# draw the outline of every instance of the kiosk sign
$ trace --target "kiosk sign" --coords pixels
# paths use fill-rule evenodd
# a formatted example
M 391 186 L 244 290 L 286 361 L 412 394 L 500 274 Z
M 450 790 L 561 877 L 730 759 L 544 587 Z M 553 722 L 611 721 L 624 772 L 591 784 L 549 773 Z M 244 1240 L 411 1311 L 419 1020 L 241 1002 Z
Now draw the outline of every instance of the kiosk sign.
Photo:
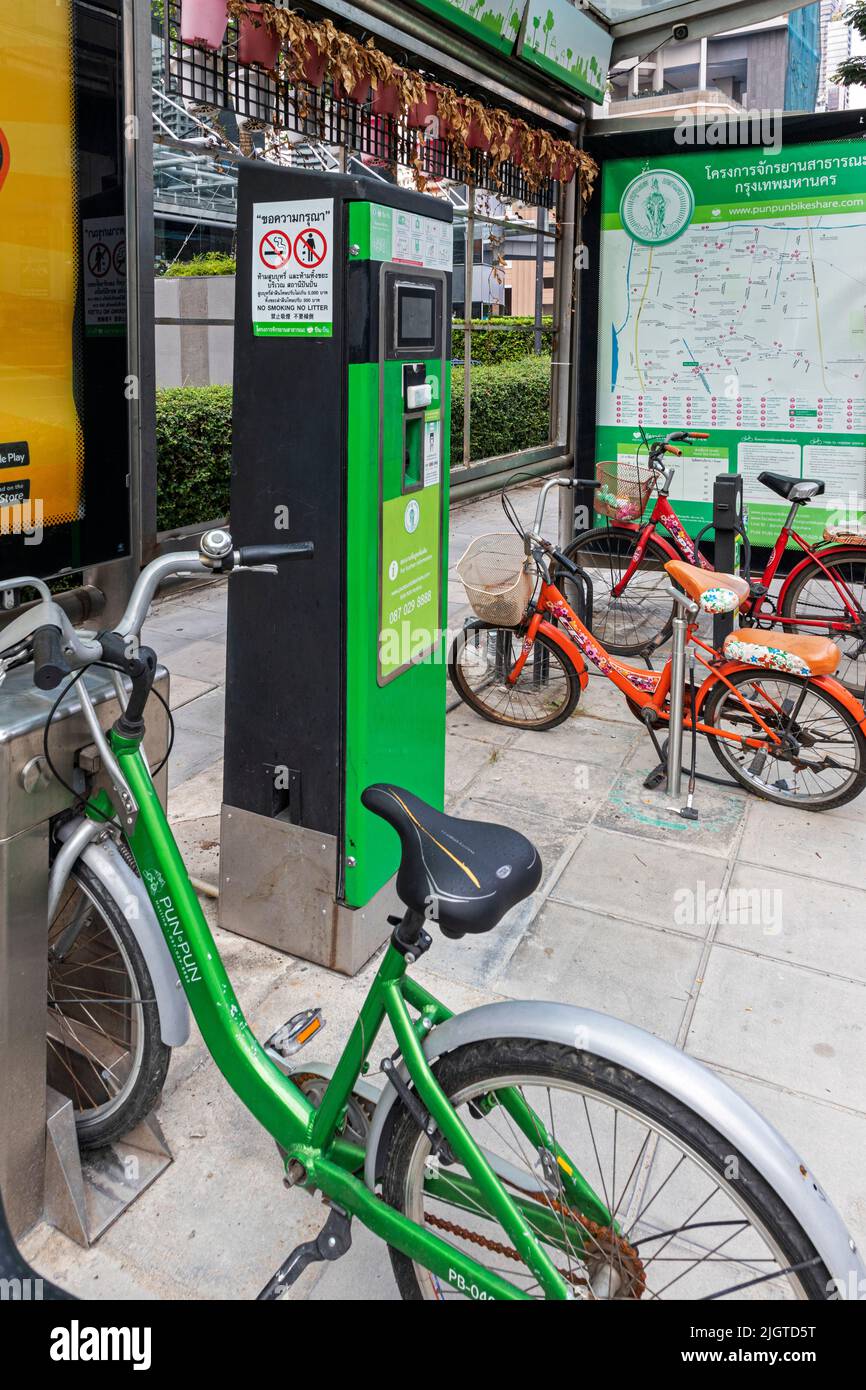
M 409 497 L 399 496 L 383 503 L 382 512 L 381 621 L 379 639 L 379 679 L 384 683 L 429 653 L 436 643 L 439 608 L 441 549 L 441 499 L 439 486 L 431 486 Z
M 254 335 L 258 337 L 333 337 L 333 285 L 334 199 L 317 199 L 288 202 L 258 203 L 254 207 L 252 256 L 252 311 Z

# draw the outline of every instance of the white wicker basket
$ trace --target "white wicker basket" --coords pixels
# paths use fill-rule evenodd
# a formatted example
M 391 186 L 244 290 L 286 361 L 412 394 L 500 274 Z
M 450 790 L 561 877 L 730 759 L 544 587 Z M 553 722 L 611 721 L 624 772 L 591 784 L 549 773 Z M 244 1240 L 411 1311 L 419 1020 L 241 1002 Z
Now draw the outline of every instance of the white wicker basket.
M 503 627 L 517 627 L 523 619 L 532 596 L 534 585 L 533 562 L 526 556 L 522 539 L 516 532 L 508 533 L 493 533 L 476 538 L 468 547 L 456 568 L 465 588 L 468 600 L 477 616 L 484 621 Z

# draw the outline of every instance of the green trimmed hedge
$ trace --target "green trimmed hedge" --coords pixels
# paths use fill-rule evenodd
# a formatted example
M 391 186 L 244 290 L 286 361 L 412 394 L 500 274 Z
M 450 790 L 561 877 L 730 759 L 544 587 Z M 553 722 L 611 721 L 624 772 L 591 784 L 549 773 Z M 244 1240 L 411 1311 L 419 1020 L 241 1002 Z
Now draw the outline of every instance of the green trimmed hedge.
M 236 272 L 236 261 L 234 257 L 223 252 L 213 251 L 199 254 L 185 261 L 177 261 L 171 264 L 165 272 L 164 278 L 184 278 L 222 276 L 234 276 Z
M 157 522 L 160 531 L 220 518 L 228 514 L 229 504 L 232 430 L 232 389 L 226 386 L 166 388 L 157 392 L 156 428 L 158 468 Z
M 515 362 L 484 366 L 473 366 L 471 374 L 472 421 L 470 445 L 472 461 L 542 445 L 548 442 L 550 430 L 550 405 L 551 359 L 547 357 L 528 357 Z M 454 367 L 452 377 L 452 467 L 461 464 L 463 450 L 463 417 L 464 371 L 462 367 Z
M 158 529 L 167 530 L 227 516 L 229 508 L 232 424 L 232 389 L 226 386 L 166 388 L 157 392 Z M 549 437 L 550 358 L 533 357 L 510 363 L 472 368 L 472 460 L 476 460 L 545 444 Z M 458 466 L 462 459 L 464 369 L 453 368 L 452 463 Z
M 535 334 L 524 331 L 509 331 L 509 327 L 534 324 L 534 318 L 517 316 L 511 317 L 502 316 L 489 320 L 472 320 L 474 326 L 491 323 L 498 325 L 493 328 L 482 327 L 472 338 L 472 362 L 484 365 L 494 363 L 511 362 L 534 355 Z M 461 361 L 464 357 L 464 344 L 463 323 L 459 322 L 452 328 L 452 356 Z M 552 356 L 553 348 L 552 318 L 546 315 L 542 321 L 547 327 L 542 336 L 543 353 Z

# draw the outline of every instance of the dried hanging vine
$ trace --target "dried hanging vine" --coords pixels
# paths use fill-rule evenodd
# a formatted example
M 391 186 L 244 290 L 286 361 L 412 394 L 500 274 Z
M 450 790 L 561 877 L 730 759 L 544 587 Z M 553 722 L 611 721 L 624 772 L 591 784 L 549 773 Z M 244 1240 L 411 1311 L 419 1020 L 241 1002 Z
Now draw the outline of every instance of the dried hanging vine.
M 226 0 L 228 16 L 270 28 L 280 39 L 277 78 L 296 86 L 306 81 L 304 74 L 313 54 L 325 59 L 325 72 L 346 96 L 369 86 L 375 94 L 391 87 L 396 93 L 395 104 L 400 117 L 405 118 L 413 108 L 435 101 L 438 124 L 436 137 L 448 140 L 462 175 L 471 181 L 470 133 L 480 135 L 488 153 L 491 172 L 495 180 L 502 165 L 510 160 L 518 164 L 529 189 L 536 189 L 550 177 L 567 183 L 576 175 L 583 205 L 590 201 L 599 167 L 586 152 L 556 137 L 546 128 L 535 128 L 501 108 L 489 107 L 475 97 L 461 97 L 453 88 L 428 81 L 422 74 L 402 66 L 375 46 L 371 38 L 365 44 L 337 28 L 330 19 L 311 21 L 292 9 L 277 8 L 273 3 L 252 4 L 245 0 Z M 414 161 L 416 179 L 425 184 L 429 176 L 422 170 L 423 156 L 420 150 Z

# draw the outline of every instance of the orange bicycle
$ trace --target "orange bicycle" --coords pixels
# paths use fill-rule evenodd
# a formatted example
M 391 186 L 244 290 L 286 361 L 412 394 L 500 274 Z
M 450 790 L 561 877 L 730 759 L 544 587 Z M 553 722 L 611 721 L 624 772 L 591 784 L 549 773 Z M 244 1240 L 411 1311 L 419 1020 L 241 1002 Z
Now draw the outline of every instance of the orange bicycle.
M 858 699 L 834 678 L 841 654 L 830 638 L 746 628 L 734 629 L 719 652 L 698 633 L 700 614 L 735 613 L 750 597 L 747 581 L 673 559 L 664 566 L 671 580 L 670 599 L 682 615 L 693 660 L 704 669 L 703 683 L 684 691 L 682 669 L 672 681 L 672 658 L 658 671 L 637 668 L 611 655 L 591 633 L 591 582 L 583 570 L 540 535 L 546 498 L 553 486 L 596 486 L 583 480 L 555 480 L 543 488 L 532 530 L 525 532 L 505 491 L 502 502 L 515 533 L 493 534 L 475 539 L 457 567 L 477 617 L 467 622 L 452 648 L 449 670 L 455 690 L 466 704 L 487 720 L 522 729 L 549 730 L 569 718 L 588 682 L 587 659 L 620 690 L 631 712 L 645 725 L 661 757 L 657 733 L 670 723 L 672 701 L 683 700 L 683 728 L 705 736 L 725 771 L 749 791 L 775 802 L 817 811 L 839 806 L 858 796 L 866 784 L 866 712 Z M 568 574 L 574 591 L 585 595 L 583 616 L 574 610 L 552 577 Z

